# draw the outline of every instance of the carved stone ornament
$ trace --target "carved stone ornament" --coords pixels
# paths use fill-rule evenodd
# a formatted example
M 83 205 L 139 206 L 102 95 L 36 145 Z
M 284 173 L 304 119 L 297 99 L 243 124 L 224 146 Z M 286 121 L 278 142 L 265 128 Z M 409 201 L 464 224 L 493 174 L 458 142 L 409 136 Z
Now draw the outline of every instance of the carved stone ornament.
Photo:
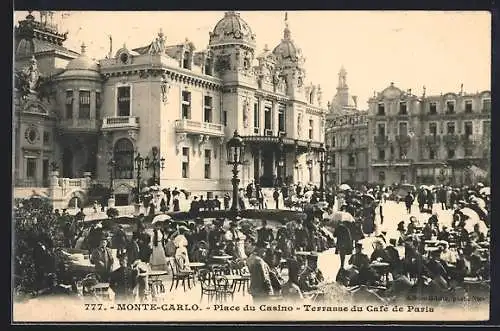
M 199 149 L 199 154 L 201 157 L 202 153 L 202 147 L 209 141 L 210 137 L 206 135 L 200 135 L 199 137 L 199 141 L 198 145 Z
M 40 73 L 38 69 L 37 61 L 34 56 L 30 59 L 30 62 L 24 70 L 24 73 L 27 79 L 28 84 L 30 91 L 35 92 L 40 76 Z
M 137 137 L 137 132 L 134 130 L 129 130 L 128 133 L 129 138 L 134 141 L 136 141 Z
M 178 154 L 180 151 L 180 147 L 181 143 L 185 142 L 187 139 L 187 133 L 177 133 L 176 136 L 176 153 Z
M 163 74 L 161 78 L 161 83 L 160 81 L 161 86 L 161 90 L 162 102 L 165 103 L 168 101 L 168 94 L 171 86 L 169 77 L 165 74 Z
M 249 124 L 250 105 L 250 102 L 249 97 L 246 97 L 243 104 L 243 124 L 245 128 L 248 128 Z
M 39 131 L 37 127 L 33 125 L 32 125 L 28 127 L 25 132 L 25 137 L 26 141 L 30 144 L 34 144 L 40 140 L 40 135 Z
M 298 113 L 297 124 L 297 131 L 299 138 L 301 135 L 303 119 L 303 115 L 302 112 L 300 112 Z

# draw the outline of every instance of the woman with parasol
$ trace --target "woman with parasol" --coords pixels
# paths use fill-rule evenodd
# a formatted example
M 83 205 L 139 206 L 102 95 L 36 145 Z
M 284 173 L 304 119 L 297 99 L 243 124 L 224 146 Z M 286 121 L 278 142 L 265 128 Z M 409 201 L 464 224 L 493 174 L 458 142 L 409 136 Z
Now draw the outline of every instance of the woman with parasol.
M 152 270 L 166 270 L 166 257 L 164 248 L 165 234 L 163 230 L 160 222 L 155 222 L 154 225 L 152 244 L 152 253 L 150 257 L 150 262 Z

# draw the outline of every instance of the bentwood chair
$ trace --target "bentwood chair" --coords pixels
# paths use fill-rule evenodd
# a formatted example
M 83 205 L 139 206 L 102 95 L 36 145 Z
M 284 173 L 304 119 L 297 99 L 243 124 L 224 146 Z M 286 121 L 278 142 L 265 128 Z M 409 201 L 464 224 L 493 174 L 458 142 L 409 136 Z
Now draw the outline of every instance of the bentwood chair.
M 203 296 L 207 296 L 208 302 L 210 303 L 216 296 L 216 289 L 214 275 L 210 270 L 205 269 L 201 269 L 198 273 L 198 279 L 200 283 L 201 287 L 201 291 L 200 304 L 203 300 Z
M 195 281 L 194 280 L 194 273 L 191 271 L 181 271 L 177 262 L 175 261 L 173 262 L 168 260 L 167 265 L 170 270 L 172 274 L 172 281 L 170 289 L 171 292 L 174 287 L 174 283 L 175 285 L 175 289 L 177 289 L 180 281 L 182 284 L 184 291 L 186 291 L 186 280 L 188 283 L 189 290 L 191 287 L 191 280 Z
M 222 276 L 217 276 L 219 277 L 215 277 L 215 282 L 216 300 L 219 302 L 227 302 L 227 298 L 230 297 L 232 301 L 234 300 L 235 286 L 229 282 L 229 281 L 226 277 Z

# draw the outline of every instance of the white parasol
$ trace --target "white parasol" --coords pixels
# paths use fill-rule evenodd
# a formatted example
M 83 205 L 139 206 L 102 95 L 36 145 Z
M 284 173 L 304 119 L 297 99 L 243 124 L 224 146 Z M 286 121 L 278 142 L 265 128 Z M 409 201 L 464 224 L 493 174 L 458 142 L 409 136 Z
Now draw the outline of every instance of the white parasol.
M 426 185 L 421 185 L 420 188 L 422 190 L 430 190 L 430 187 Z
M 476 203 L 479 207 L 484 208 L 482 209 L 486 208 L 486 204 L 484 200 L 480 198 L 476 197 L 474 197 L 471 199 L 471 203 L 472 202 Z
M 474 230 L 474 226 L 479 223 L 479 228 L 480 232 L 485 233 L 487 233 L 488 229 L 485 222 L 481 220 L 479 215 L 477 212 L 470 208 L 466 207 L 461 209 L 460 212 L 467 217 L 464 228 L 469 232 L 475 231 Z
M 484 187 L 480 189 L 479 193 L 482 195 L 490 196 L 491 194 L 491 188 L 489 187 Z
M 347 191 L 352 190 L 350 186 L 347 184 L 342 184 L 339 186 L 339 190 L 343 191 Z
M 350 222 L 354 222 L 355 220 L 354 218 L 350 213 L 342 211 L 338 211 L 340 212 L 334 212 L 330 218 L 331 220 L 339 222 L 344 222 L 342 221 Z
M 165 214 L 161 214 L 156 216 L 155 216 L 152 221 L 152 224 L 154 224 L 158 222 L 164 222 L 172 219 L 171 218 L 169 215 Z

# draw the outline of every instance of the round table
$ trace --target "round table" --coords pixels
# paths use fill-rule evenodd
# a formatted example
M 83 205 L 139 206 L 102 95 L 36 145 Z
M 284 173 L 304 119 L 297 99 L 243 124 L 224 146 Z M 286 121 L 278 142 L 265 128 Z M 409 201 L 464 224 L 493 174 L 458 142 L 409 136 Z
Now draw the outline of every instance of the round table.
M 212 259 L 228 260 L 232 259 L 233 257 L 230 255 L 215 255 L 211 257 L 213 258 Z
M 304 256 L 308 256 L 312 255 L 312 252 L 304 251 L 299 251 L 294 253 L 296 254 L 294 255 Z
M 201 262 L 191 262 L 187 265 L 190 265 L 188 266 L 195 269 L 200 268 L 206 266 L 206 264 Z
M 370 267 L 379 268 L 389 267 L 390 265 L 389 263 L 385 262 L 374 262 L 369 265 Z

